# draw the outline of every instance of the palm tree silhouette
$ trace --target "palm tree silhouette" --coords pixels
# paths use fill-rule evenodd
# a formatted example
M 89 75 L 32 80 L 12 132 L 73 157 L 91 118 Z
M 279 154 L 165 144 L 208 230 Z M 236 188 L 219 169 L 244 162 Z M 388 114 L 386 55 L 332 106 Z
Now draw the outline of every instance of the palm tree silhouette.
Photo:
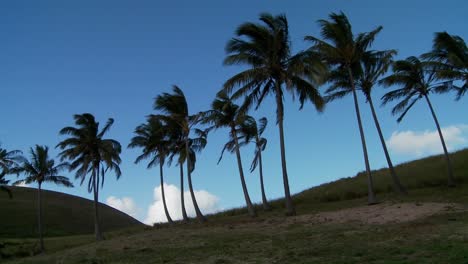
M 77 127 L 66 127 L 60 130 L 59 135 L 68 135 L 69 137 L 61 142 L 56 146 L 63 151 L 59 154 L 62 160 L 70 160 L 70 171 L 75 170 L 75 178 L 80 179 L 82 185 L 87 175 L 90 174 L 88 185 L 88 192 L 93 192 L 94 200 L 95 237 L 98 242 L 103 239 L 100 228 L 98 208 L 99 192 L 99 185 L 103 188 L 106 171 L 114 170 L 117 180 L 121 175 L 121 171 L 119 165 L 121 162 L 120 156 L 121 150 L 121 146 L 119 142 L 113 139 L 104 139 L 104 135 L 108 132 L 114 121 L 112 118 L 108 119 L 102 130 L 99 131 L 99 125 L 92 114 L 86 113 L 73 116 Z
M 456 99 L 459 100 L 468 90 L 468 48 L 464 40 L 460 37 L 455 35 L 451 35 L 446 32 L 436 32 L 433 42 L 433 47 L 431 51 L 422 55 L 422 58 L 430 60 L 438 64 L 436 68 L 437 76 L 440 80 L 445 80 L 444 84 L 447 90 L 454 90 L 458 93 Z M 460 86 L 454 85 L 454 81 L 461 81 L 462 85 Z
M 18 167 L 19 163 L 22 159 L 22 152 L 18 150 L 13 150 L 9 151 L 5 149 L 0 147 L 0 189 L 8 194 L 10 199 L 12 198 L 12 194 L 11 190 L 7 187 L 6 186 L 9 182 L 9 180 L 5 179 L 6 175 L 14 173 L 16 173 L 16 168 Z
M 355 88 L 363 92 L 370 107 L 372 115 L 381 143 L 385 155 L 392 179 L 394 190 L 399 193 L 406 194 L 406 190 L 402 185 L 397 175 L 390 157 L 375 109 L 371 95 L 373 88 L 377 83 L 379 78 L 386 73 L 392 62 L 392 57 L 396 54 L 396 50 L 389 50 L 385 51 L 368 51 L 364 53 L 361 59 L 361 68 L 355 79 Z M 327 101 L 332 101 L 343 97 L 352 93 L 352 88 L 349 82 L 348 74 L 341 72 L 335 72 L 333 76 L 334 82 L 332 86 L 326 91 L 327 95 L 326 97 Z
M 74 187 L 67 177 L 58 175 L 61 171 L 69 168 L 69 163 L 62 163 L 55 165 L 55 161 L 49 158 L 48 147 L 36 145 L 35 148 L 30 148 L 30 161 L 22 157 L 21 163 L 17 170 L 25 175 L 24 179 L 16 182 L 15 184 L 19 184 L 20 182 L 28 184 L 34 183 L 38 183 L 37 204 L 37 212 L 40 253 L 44 252 L 44 245 L 42 227 L 42 212 L 41 189 L 43 182 L 49 182 L 67 187 Z
M 230 129 L 230 140 L 224 147 L 218 162 L 221 161 L 223 152 L 227 149 L 236 153 L 236 155 L 241 183 L 248 212 L 250 216 L 255 217 L 256 215 L 255 209 L 251 201 L 245 181 L 244 171 L 243 170 L 241 157 L 239 144 L 238 131 L 242 128 L 240 128 L 247 117 L 243 113 L 239 111 L 239 106 L 233 103 L 231 99 L 226 93 L 220 92 L 212 103 L 211 109 L 202 114 L 202 122 L 211 125 L 207 130 L 223 128 L 226 127 Z
M 149 116 L 146 123 L 140 125 L 135 129 L 134 134 L 136 134 L 131 140 L 130 144 L 127 146 L 130 148 L 135 148 L 137 147 L 142 148 L 142 154 L 137 157 L 134 163 L 138 163 L 144 159 L 150 159 L 147 168 L 149 169 L 154 166 L 159 165 L 161 191 L 165 215 L 169 223 L 173 222 L 168 211 L 166 201 L 164 189 L 163 168 L 166 158 L 169 153 L 169 147 L 171 143 L 167 134 L 168 129 L 161 119 L 154 116 Z
M 313 45 L 310 49 L 310 51 L 318 54 L 328 65 L 331 71 L 328 80 L 331 85 L 330 92 L 342 86 L 351 87 L 361 140 L 368 182 L 368 204 L 373 204 L 377 203 L 373 186 L 373 181 L 370 168 L 364 132 L 362 124 L 358 101 L 356 90 L 356 78 L 360 73 L 362 69 L 360 64 L 362 57 L 368 49 L 374 40 L 375 36 L 381 31 L 382 27 L 378 27 L 373 31 L 366 33 L 360 33 L 355 37 L 352 31 L 351 23 L 343 12 L 337 14 L 332 12 L 329 16 L 330 21 L 326 20 L 318 20 L 321 30 L 321 35 L 324 40 L 311 36 L 306 36 L 305 40 L 311 41 Z M 343 84 L 343 76 L 348 77 Z
M 441 141 L 447 164 L 448 176 L 448 186 L 453 187 L 455 184 L 452 167 L 445 142 L 441 129 L 429 96 L 430 92 L 440 92 L 446 90 L 446 86 L 436 82 L 437 79 L 434 64 L 428 61 L 422 61 L 416 57 L 412 56 L 404 60 L 394 61 L 393 68 L 393 73 L 380 81 L 380 83 L 387 87 L 392 86 L 398 86 L 399 88 L 385 94 L 382 98 L 384 105 L 396 100 L 402 99 L 392 110 L 392 114 L 400 114 L 396 122 L 400 122 L 407 113 L 417 101 L 424 98 L 428 105 L 437 128 L 439 136 Z
M 191 174 L 194 169 L 195 156 L 195 152 L 191 153 L 191 147 L 190 132 L 192 131 L 192 127 L 198 122 L 198 115 L 189 115 L 188 106 L 187 101 L 183 92 L 179 87 L 173 86 L 173 94 L 165 93 L 158 95 L 155 99 L 154 106 L 155 110 L 159 110 L 163 112 L 163 115 L 156 115 L 161 118 L 167 120 L 176 124 L 181 131 L 184 144 L 183 148 L 185 151 L 187 167 L 187 175 L 190 193 L 196 214 L 197 218 L 200 222 L 205 222 L 206 219 L 200 210 L 196 199 L 192 184 Z M 181 185 L 181 191 L 183 190 Z
M 287 17 L 283 15 L 274 16 L 264 12 L 260 17 L 261 24 L 247 22 L 239 26 L 236 31 L 237 38 L 231 39 L 226 46 L 227 56 L 224 61 L 224 65 L 247 65 L 248 69 L 237 74 L 226 81 L 222 89 L 229 95 L 237 87 L 239 88 L 232 94 L 232 99 L 246 98 L 242 106 L 244 112 L 255 104 L 258 109 L 266 96 L 271 94 L 275 95 L 277 119 L 280 143 L 283 182 L 287 215 L 295 215 L 295 210 L 290 192 L 286 161 L 286 154 L 284 138 L 284 111 L 283 98 L 286 91 L 298 97 L 302 108 L 304 102 L 308 100 L 312 102 L 318 111 L 323 110 L 324 102 L 316 88 L 323 80 L 327 69 L 317 60 L 312 57 L 310 53 L 299 53 L 292 56 Z

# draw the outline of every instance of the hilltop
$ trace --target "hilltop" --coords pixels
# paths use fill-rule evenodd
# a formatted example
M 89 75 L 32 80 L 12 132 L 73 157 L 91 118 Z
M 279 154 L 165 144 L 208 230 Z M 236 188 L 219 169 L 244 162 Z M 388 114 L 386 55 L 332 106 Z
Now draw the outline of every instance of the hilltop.
M 56 236 L 64 236 L 90 234 L 94 232 L 94 228 L 93 201 L 83 198 L 53 191 L 43 190 L 42 194 L 43 200 L 43 221 L 44 235 L 49 237 Z M 3 193 L 0 194 L 0 206 L 1 210 L 0 225 L 0 237 L 20 238 L 23 237 L 35 237 L 37 225 L 37 201 L 36 203 L 37 190 L 33 188 L 19 187 L 11 187 L 13 194 L 13 199 L 9 199 L 7 195 Z M 104 204 L 99 204 L 100 219 L 103 224 L 103 231 L 106 232 L 137 226 L 144 225 L 143 224 L 126 214 Z

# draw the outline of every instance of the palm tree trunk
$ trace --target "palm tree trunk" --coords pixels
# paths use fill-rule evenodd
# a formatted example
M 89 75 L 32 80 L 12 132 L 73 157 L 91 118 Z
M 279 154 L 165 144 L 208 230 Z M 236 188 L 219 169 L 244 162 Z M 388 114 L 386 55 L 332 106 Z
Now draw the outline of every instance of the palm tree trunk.
M 451 161 L 449 157 L 448 151 L 442 133 L 439 123 L 434 110 L 428 96 L 426 95 L 425 94 L 425 98 L 428 104 L 433 118 L 436 124 L 438 131 L 439 136 L 442 144 L 447 164 L 448 174 L 448 186 L 451 187 L 455 187 L 455 182 L 453 174 L 452 166 Z
M 253 206 L 249 196 L 247 187 L 245 181 L 241 158 L 239 147 L 236 130 L 235 131 L 235 127 L 232 123 L 231 126 L 231 132 L 233 139 L 234 137 L 236 155 L 237 159 L 238 166 L 240 178 L 245 200 L 246 202 L 248 212 L 251 217 L 255 217 L 256 215 L 255 209 Z
M 389 168 L 393 183 L 393 187 L 395 191 L 401 194 L 407 194 L 406 190 L 402 185 L 396 173 L 392 162 L 385 142 L 377 116 L 375 110 L 372 99 L 369 95 L 368 99 L 375 125 L 377 129 L 382 146 Z
M 101 241 L 102 239 L 102 235 L 100 229 L 99 221 L 98 206 L 98 191 L 99 187 L 97 183 L 97 177 L 99 177 L 99 166 L 97 169 L 97 174 L 96 176 L 96 171 L 94 169 L 92 174 L 93 180 L 93 185 L 94 203 L 94 207 L 95 227 L 95 237 L 96 241 Z
M 368 184 L 368 204 L 370 205 L 375 204 L 377 203 L 374 191 L 373 185 L 373 181 L 371 173 L 366 144 L 360 113 L 357 96 L 355 88 L 353 75 L 350 66 L 348 65 L 347 67 L 353 94 L 354 102 L 356 113 L 359 128 L 363 151 L 366 169 Z
M 173 222 L 169 214 L 166 203 L 164 188 L 163 171 L 163 165 L 161 161 L 160 164 L 160 177 L 161 191 L 163 203 L 163 205 L 166 217 L 169 223 L 173 223 Z
M 289 183 L 288 178 L 286 162 L 285 146 L 284 141 L 284 130 L 283 126 L 284 108 L 282 100 L 281 84 L 276 80 L 275 90 L 276 94 L 277 114 L 277 119 L 279 130 L 280 143 L 281 157 L 282 168 L 283 182 L 285 194 L 286 215 L 291 216 L 295 215 L 296 213 L 292 199 L 290 193 Z
M 262 153 L 261 155 L 262 150 L 260 148 L 259 151 L 259 168 L 260 180 L 262 199 L 263 209 L 266 211 L 272 210 L 268 202 L 265 194 L 263 177 L 262 158 Z
M 201 212 L 198 206 L 193 189 L 191 177 L 191 172 L 190 168 L 191 166 L 190 161 L 189 148 L 189 144 L 187 139 L 185 142 L 186 151 L 187 171 L 188 180 L 189 188 L 192 200 L 196 214 L 197 219 L 201 222 L 203 223 L 204 222 L 207 220 Z
M 183 163 L 179 163 L 180 171 L 180 181 L 181 199 L 181 206 L 182 216 L 184 221 L 188 221 L 188 217 L 186 212 L 184 198 L 184 189 L 183 172 Z
M 38 213 L 38 229 L 39 237 L 40 253 L 43 253 L 44 251 L 44 246 L 42 228 L 42 212 L 41 193 L 41 184 L 39 181 L 38 186 L 38 203 L 37 207 Z

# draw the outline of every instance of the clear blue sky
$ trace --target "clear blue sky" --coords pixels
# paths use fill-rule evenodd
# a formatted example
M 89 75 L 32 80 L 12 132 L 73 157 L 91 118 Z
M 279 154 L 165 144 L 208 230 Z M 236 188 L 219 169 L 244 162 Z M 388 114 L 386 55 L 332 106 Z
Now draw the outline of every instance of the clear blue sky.
M 0 139 L 2 147 L 26 151 L 36 143 L 50 146 L 54 155 L 58 153 L 53 147 L 61 140 L 57 132 L 64 126 L 73 125 L 72 114 L 91 112 L 102 124 L 110 116 L 116 121 L 108 136 L 119 140 L 124 148 L 130 142 L 134 128 L 145 120 L 145 116 L 153 112 L 152 107 L 154 96 L 170 90 L 172 84 L 177 84 L 184 90 L 192 113 L 206 109 L 225 80 L 242 68 L 222 66 L 225 44 L 232 37 L 237 26 L 246 21 L 257 21 L 260 12 L 285 13 L 289 21 L 291 38 L 294 51 L 303 50 L 309 45 L 301 40 L 306 35 L 320 35 L 316 20 L 326 18 L 330 12 L 344 11 L 352 23 L 354 32 L 370 31 L 380 24 L 384 27 L 373 47 L 377 49 L 398 49 L 398 58 L 422 54 L 430 49 L 434 32 L 444 30 L 467 39 L 468 34 L 466 30 L 468 1 L 356 1 L 340 0 L 318 1 L 118 1 L 0 1 Z M 315 185 L 339 178 L 354 175 L 365 167 L 351 97 L 328 105 L 323 114 L 317 114 L 309 104 L 299 113 L 297 104 L 287 95 L 285 119 L 286 149 L 291 188 L 294 193 Z M 227 131 L 221 130 L 209 135 L 209 144 L 199 157 L 193 180 L 196 189 L 204 189 L 220 198 L 220 207 L 228 208 L 244 204 L 234 155 L 228 154 L 219 166 L 215 164 L 227 136 Z M 142 210 L 138 218 L 143 219 L 152 200 L 154 187 L 159 185 L 157 169 L 147 170 L 145 164 L 134 165 L 133 161 L 140 151 L 123 148 L 121 169 L 124 173 L 118 182 L 109 174 L 101 194 L 101 202 L 110 196 L 131 197 Z M 270 121 L 266 134 L 269 141 L 265 155 L 265 178 L 268 198 L 277 198 L 283 196 L 278 139 L 273 99 L 269 98 L 254 116 L 267 116 Z M 452 94 L 432 96 L 442 127 L 457 126 L 462 131 L 454 141 L 453 148 L 460 148 L 467 145 L 468 97 L 454 103 Z M 378 109 L 384 133 L 387 139 L 396 131 L 430 132 L 436 128 L 424 102 L 419 102 L 399 125 L 390 114 L 390 107 Z M 361 95 L 361 105 L 372 168 L 380 168 L 386 165 L 368 107 Z M 257 172 L 247 176 L 253 201 L 260 201 Z M 65 189 L 46 184 L 47 189 L 63 191 L 92 199 L 77 180 L 75 189 Z M 177 168 L 166 169 L 166 179 L 170 184 L 179 185 Z M 394 162 L 400 162 L 415 158 L 414 155 L 392 152 Z M 253 146 L 242 150 L 245 168 L 249 168 Z M 379 88 L 375 94 L 375 101 L 384 93 Z

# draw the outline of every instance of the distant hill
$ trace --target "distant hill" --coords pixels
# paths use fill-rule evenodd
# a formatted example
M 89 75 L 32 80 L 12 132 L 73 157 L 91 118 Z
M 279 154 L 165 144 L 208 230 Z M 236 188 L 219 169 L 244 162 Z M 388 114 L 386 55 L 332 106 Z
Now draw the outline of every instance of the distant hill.
M 62 236 L 67 235 L 90 234 L 94 232 L 94 228 L 93 201 L 79 197 L 57 192 L 44 190 L 42 193 L 43 203 L 43 227 L 45 236 Z M 36 220 L 37 190 L 33 188 L 17 187 L 11 187 L 13 194 L 13 199 L 9 199 L 5 192 L 0 193 L 0 237 L 32 237 L 36 236 L 37 222 Z M 106 232 L 136 226 L 143 224 L 126 214 L 104 204 L 100 204 L 99 210 L 102 229 Z

